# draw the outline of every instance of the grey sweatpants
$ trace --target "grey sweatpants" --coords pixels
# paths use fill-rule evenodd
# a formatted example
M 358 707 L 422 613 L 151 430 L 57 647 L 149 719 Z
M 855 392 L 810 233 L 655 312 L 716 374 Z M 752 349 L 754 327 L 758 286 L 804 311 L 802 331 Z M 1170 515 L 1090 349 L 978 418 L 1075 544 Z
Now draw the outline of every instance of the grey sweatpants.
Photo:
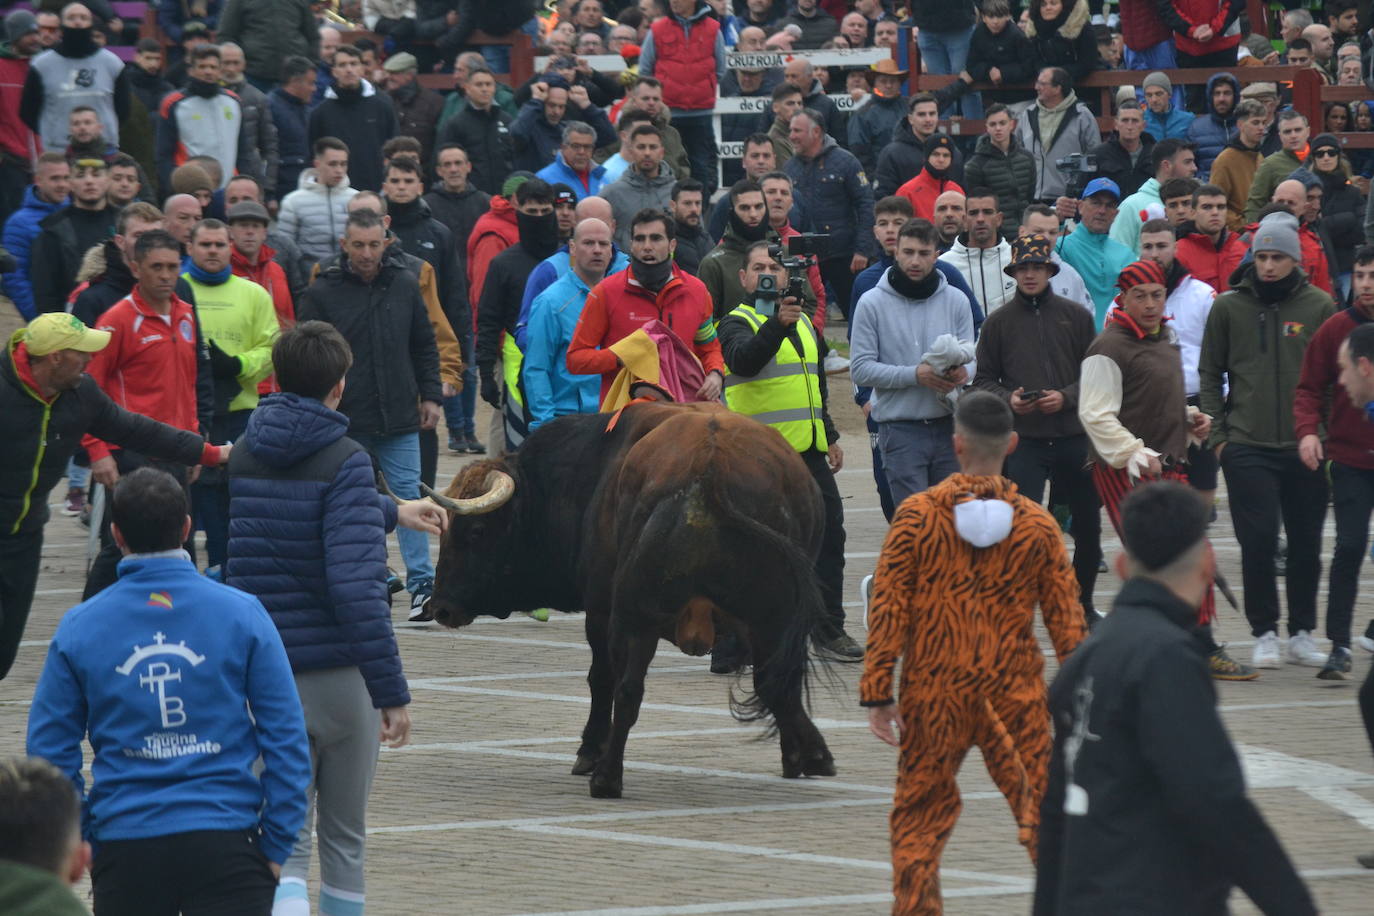
M 364 888 L 365 810 L 379 754 L 380 712 L 374 708 L 358 667 L 345 667 L 296 673 L 295 680 L 302 704 L 311 753 L 312 771 L 306 819 L 290 856 L 283 867 L 278 899 L 304 896 L 312 849 L 312 827 L 319 840 L 321 877 L 320 914 L 361 912 Z

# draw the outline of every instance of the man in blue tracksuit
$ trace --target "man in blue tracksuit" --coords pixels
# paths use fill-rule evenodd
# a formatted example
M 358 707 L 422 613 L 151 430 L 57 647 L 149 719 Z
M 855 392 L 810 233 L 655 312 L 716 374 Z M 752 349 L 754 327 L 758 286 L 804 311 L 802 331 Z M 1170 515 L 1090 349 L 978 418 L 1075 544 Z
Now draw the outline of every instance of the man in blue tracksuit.
M 362 913 L 364 902 L 364 850 L 366 805 L 378 756 L 378 735 L 395 748 L 408 740 L 410 696 L 390 620 L 386 563 L 386 535 L 398 523 L 439 535 L 448 516 L 430 502 L 400 504 L 379 494 L 371 458 L 361 444 L 347 437 L 349 419 L 337 411 L 353 356 L 348 344 L 336 328 L 322 321 L 304 321 L 283 333 L 273 347 L 273 364 L 281 391 L 261 400 L 231 458 L 228 583 L 260 598 L 281 634 L 304 712 L 314 776 L 301 800 L 311 806 L 283 872 L 274 912 L 279 916 L 310 913 L 306 883 L 312 851 L 312 830 L 321 850 L 320 913 Z
M 304 820 L 311 764 L 301 708 L 281 639 L 262 605 L 252 596 L 201 577 L 181 547 L 189 532 L 188 501 L 177 479 L 162 471 L 144 467 L 122 477 L 112 493 L 113 535 L 124 553 L 117 582 L 69 612 L 57 628 L 35 694 L 28 723 L 27 753 L 57 765 L 84 793 L 82 739 L 90 737 L 93 785 L 85 797 L 82 833 L 96 848 L 93 873 L 95 911 L 102 914 L 174 914 L 179 911 L 269 914 L 281 867 Z

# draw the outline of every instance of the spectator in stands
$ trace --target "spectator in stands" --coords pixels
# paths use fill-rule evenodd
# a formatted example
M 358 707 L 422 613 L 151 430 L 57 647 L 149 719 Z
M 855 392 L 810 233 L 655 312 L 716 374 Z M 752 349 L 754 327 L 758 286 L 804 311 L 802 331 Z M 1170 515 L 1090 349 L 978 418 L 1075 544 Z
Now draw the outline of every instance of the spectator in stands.
M 858 160 L 824 132 L 822 115 L 808 108 L 793 117 L 788 137 L 797 153 L 783 168 L 793 181 L 795 194 L 815 231 L 830 235 L 829 254 L 821 259 L 820 269 L 842 308 L 850 301 L 854 275 L 866 267 L 870 258 L 877 256 L 876 243 L 872 234 L 873 212 L 873 190 Z
M 1304 29 L 1302 37 L 1308 41 L 1312 49 L 1312 66 L 1320 72 L 1327 86 L 1335 82 L 1335 46 L 1331 30 L 1326 25 L 1314 24 Z
M 1093 302 L 1097 327 L 1101 329 L 1107 313 L 1116 297 L 1117 281 L 1122 270 L 1136 259 L 1133 252 L 1110 237 L 1108 233 L 1117 214 L 1121 198 L 1119 189 L 1109 178 L 1096 178 L 1086 184 L 1077 207 L 1078 224 L 1072 233 L 1059 239 L 1055 247 L 1063 260 L 1075 268 L 1084 281 Z
M 131 89 L 121 60 L 112 52 L 100 46 L 93 36 L 92 17 L 89 9 L 80 3 L 69 3 L 62 11 L 63 38 L 51 51 L 34 57 L 26 74 L 19 110 L 20 119 L 40 137 L 46 150 L 60 152 L 65 146 L 69 113 L 76 107 L 86 106 L 96 109 L 103 135 L 117 145 L 119 141 L 119 123 L 128 112 Z
M 223 5 L 222 0 L 162 0 L 158 0 L 156 17 L 159 28 L 173 43 L 181 43 L 184 26 L 190 22 L 200 22 L 211 32 L 217 29 Z
M 567 82 L 557 75 L 550 75 L 532 85 L 532 99 L 524 104 L 519 115 L 508 129 L 514 140 L 515 153 L 514 164 L 517 169 L 536 172 L 553 162 L 563 139 L 563 126 L 566 121 L 578 121 L 590 127 L 594 134 L 593 147 L 614 142 L 615 133 L 604 113 L 591 102 L 584 87 L 576 86 L 569 88 Z M 443 139 L 456 139 L 447 129 Z M 588 162 L 592 150 L 588 150 Z
M 1110 232 L 1111 237 L 1132 251 L 1133 255 L 1139 255 L 1139 233 L 1142 222 L 1153 215 L 1143 215 L 1152 204 L 1163 209 L 1160 189 L 1164 183 L 1176 177 L 1191 178 L 1197 171 L 1193 146 L 1185 141 L 1171 138 L 1156 143 L 1151 152 L 1153 177 L 1144 183 L 1138 191 L 1123 200 Z
M 571 187 L 579 200 L 583 197 L 598 195 L 604 183 L 605 169 L 593 161 L 593 154 L 598 140 L 597 131 L 587 124 L 576 120 L 565 120 L 561 123 L 562 142 L 553 162 L 538 171 L 536 176 L 551 184 L 562 182 Z
M 45 759 L 29 758 L 0 761 L 0 834 L 5 838 L 0 847 L 0 908 L 14 916 L 85 916 L 89 912 L 73 891 L 91 865 L 91 847 L 82 837 L 83 803 L 70 779 Z
M 340 139 L 348 145 L 350 178 L 357 189 L 379 190 L 382 178 L 381 145 L 400 131 L 395 109 L 388 98 L 362 76 L 363 64 L 361 53 L 352 45 L 344 45 L 335 50 L 333 70 L 334 85 L 325 91 L 324 98 L 310 114 L 310 135 L 312 142 L 326 136 Z
M 96 110 L 87 106 L 81 106 L 71 110 L 68 121 L 68 137 L 69 141 L 65 154 L 69 161 L 78 158 L 98 158 L 108 162 L 118 151 L 118 146 L 106 140 L 101 131 L 101 126 Z
M 290 76 L 284 72 L 284 64 L 295 56 L 314 61 L 321 52 L 322 33 L 314 19 L 308 0 L 226 0 L 219 22 L 218 36 L 221 41 L 234 42 L 243 48 L 246 61 L 245 71 L 248 79 L 263 92 L 270 92 Z M 336 42 L 339 33 L 331 29 Z
M 388 40 L 395 53 L 409 53 L 416 35 L 417 19 L 417 12 L 415 0 L 364 0 L 362 6 L 364 27 Z
M 715 244 L 703 221 L 704 186 L 694 179 L 687 179 L 674 184 L 671 194 L 671 213 L 678 227 L 678 244 L 675 250 L 675 261 L 687 274 L 698 275 L 700 262 Z
M 1223 70 L 1233 67 L 1237 61 L 1237 49 L 1242 38 L 1239 28 L 1233 28 L 1239 16 L 1244 10 L 1244 5 L 1230 0 L 1169 0 L 1159 5 L 1160 14 L 1173 32 L 1178 67 Z M 1188 100 L 1190 107 L 1199 107 L 1202 99 L 1196 87 L 1189 87 Z
M 776 23 L 780 29 L 795 25 L 802 33 L 794 46 L 799 50 L 818 49 L 838 33 L 838 24 L 834 16 L 820 7 L 818 0 L 794 0 L 790 12 Z
M 240 164 L 240 171 L 253 175 L 274 190 L 277 186 L 279 155 L 277 129 L 267 96 L 245 78 L 246 59 L 242 47 L 232 42 L 224 42 L 219 45 L 221 65 L 221 84 L 238 97 L 242 112 L 241 132 L 249 138 L 253 153 L 246 165 Z
M 1196 148 L 1199 176 L 1205 180 L 1210 174 L 1212 163 L 1237 133 L 1236 107 L 1239 101 L 1240 83 L 1229 73 L 1222 72 L 1213 75 L 1206 84 L 1207 112 L 1199 116 L 1188 126 L 1187 138 Z
M 442 146 L 456 144 L 466 151 L 471 168 L 470 183 L 488 195 L 496 194 L 512 168 L 515 154 L 514 137 L 511 130 L 512 118 L 495 103 L 496 81 L 490 70 L 473 68 L 468 75 L 465 88 L 466 104 L 442 125 L 437 141 Z
M 1026 32 L 1031 45 L 1031 61 L 1034 69 L 1060 68 L 1067 72 L 1069 80 L 1080 80 L 1099 67 L 1096 38 L 1089 21 L 1090 15 L 1087 0 L 1030 0 L 1031 20 Z
M 1015 124 L 1007 107 L 998 102 L 988 107 L 985 117 L 986 134 L 979 138 L 975 151 L 965 168 L 965 178 L 971 187 L 987 187 L 997 195 L 999 209 L 1002 214 L 1002 233 L 1010 239 L 1025 208 L 1031 203 L 1035 174 L 1035 163 L 1033 158 L 1020 144 L 1014 133 Z
M 1091 149 L 1091 153 L 1098 161 L 1098 174 L 1112 179 L 1126 195 L 1135 193 L 1151 176 L 1151 152 L 1156 140 L 1146 132 L 1143 112 L 1133 98 L 1119 103 L 1115 119 L 1115 130 L 1107 139 Z
M 1305 9 L 1293 9 L 1284 13 L 1281 19 L 1280 37 L 1286 46 L 1300 38 L 1304 29 L 1313 24 L 1314 20 L 1309 10 Z
M 1038 73 L 1035 84 L 1036 104 L 1023 113 L 1017 127 L 1017 137 L 1036 161 L 1035 199 L 1046 202 L 1055 202 L 1065 194 L 1067 178 L 1056 166 L 1057 161 L 1076 153 L 1088 153 L 1100 144 L 1100 134 L 1095 118 L 1087 106 L 1078 101 L 1068 72 L 1060 67 L 1046 67 Z M 1040 0 L 1052 3 L 1056 0 Z
M 36 312 L 60 311 L 64 309 L 84 255 L 90 248 L 113 236 L 116 213 L 108 204 L 108 168 L 102 159 L 80 159 L 75 162 L 71 174 L 71 205 L 58 210 L 42 220 L 40 231 L 34 241 L 29 269 Z
M 300 176 L 310 162 L 311 150 L 309 135 L 309 102 L 314 90 L 316 77 L 315 65 L 304 56 L 291 56 L 282 62 L 280 69 L 281 84 L 272 89 L 268 96 L 272 118 L 277 134 L 278 149 L 277 180 L 269 189 L 278 201 L 298 187 Z
M 959 74 L 965 71 L 977 16 L 976 5 L 970 2 L 954 3 L 937 3 L 917 3 L 911 5 L 911 19 L 918 29 L 918 40 L 922 64 L 931 74 Z M 981 101 L 976 97 L 965 100 L 963 114 L 969 117 L 980 117 L 982 113 Z
M 639 71 L 642 76 L 658 78 L 662 85 L 664 103 L 668 106 L 690 162 L 692 176 L 703 182 L 709 193 L 715 188 L 717 159 L 712 117 L 719 84 L 726 72 L 725 49 L 718 20 L 712 17 L 710 6 L 702 0 L 669 0 L 670 14 L 654 22 L 641 48 Z
M 349 146 L 337 138 L 325 137 L 315 141 L 313 167 L 301 173 L 298 188 L 282 200 L 278 223 L 281 232 L 297 244 L 307 263 L 313 264 L 335 253 L 345 223 L 347 201 L 358 192 L 349 182 Z
M 906 104 L 901 90 L 909 72 L 899 67 L 894 60 L 885 59 L 870 66 L 866 74 L 872 82 L 872 90 L 849 116 L 847 132 L 849 149 L 862 163 L 867 173 L 876 175 L 878 155 L 891 140 L 898 125 L 905 113 Z
M 245 130 L 242 104 L 237 97 L 220 87 L 221 51 L 213 45 L 206 45 L 191 51 L 188 81 L 184 90 L 174 92 L 166 97 L 159 111 L 158 128 L 158 151 L 159 185 L 169 187 L 173 169 L 191 156 L 208 155 L 220 164 L 223 180 L 240 169 L 256 176 L 261 163 L 255 143 L 257 139 Z
M 504 0 L 494 3 L 487 0 L 457 0 L 455 9 L 451 8 L 445 19 L 449 28 L 435 42 L 443 61 L 451 60 L 464 49 L 473 32 L 478 29 L 490 35 L 504 35 L 523 27 L 535 14 L 536 0 Z
M 1142 84 L 1146 104 L 1145 119 L 1146 129 L 1157 142 L 1166 139 L 1185 139 L 1195 116 L 1191 113 L 1174 106 L 1171 98 L 1173 91 L 1172 83 L 1163 72 L 1153 72 L 1146 76 Z
M 879 156 L 875 184 L 875 192 L 879 197 L 895 194 L 896 190 L 919 173 L 924 163 L 924 149 L 926 141 L 939 129 L 939 105 L 934 95 L 923 91 L 911 97 L 908 103 L 908 113 L 894 129 L 892 141 L 883 148 Z M 953 162 L 950 168 L 950 176 L 956 183 L 963 180 L 964 160 L 962 154 L 955 148 Z
M 1306 117 L 1296 110 L 1288 108 L 1278 114 L 1278 133 L 1283 148 L 1264 159 L 1255 171 L 1246 201 L 1246 223 L 1257 222 L 1259 210 L 1271 200 L 1276 187 L 1296 169 L 1303 166 L 1308 154 L 1308 141 L 1310 130 Z
M 824 116 L 826 133 L 838 140 L 847 135 L 845 116 L 828 96 L 819 74 L 824 71 L 818 71 L 806 58 L 796 57 L 787 62 L 783 70 L 784 80 L 798 89 L 802 94 L 802 107 L 814 109 Z
M 174 44 L 167 47 L 170 55 L 168 63 L 167 77 L 174 87 L 184 86 L 189 75 L 189 56 L 195 49 L 213 44 L 211 32 L 202 22 L 192 21 L 183 28 L 181 41 L 179 45 Z
M 418 81 L 418 62 L 414 55 L 401 51 L 388 57 L 383 67 L 386 80 L 385 87 L 397 112 L 400 135 L 415 137 L 421 148 L 420 162 L 431 163 L 440 115 L 444 105 L 444 99 L 435 91 L 421 86 Z
M 43 50 L 37 23 L 32 13 L 26 10 L 16 10 L 5 16 L 4 42 L 0 44 L 0 110 L 15 112 L 19 110 L 31 58 Z M 8 115 L 0 129 L 0 219 L 6 218 L 22 206 L 26 189 L 32 180 L 32 168 L 39 151 L 39 139 L 32 129 L 16 118 Z
M 17 263 L 17 269 L 3 275 L 3 290 L 26 321 L 49 309 L 40 309 L 35 305 L 34 288 L 30 280 L 34 245 L 47 218 L 66 206 L 71 187 L 72 170 L 64 155 L 58 152 L 47 152 L 39 155 L 32 185 L 26 189 L 21 207 L 7 218 L 0 241 Z
M 967 81 L 989 81 L 998 85 L 1031 82 L 1033 67 L 1031 47 L 1025 35 L 1011 20 L 1010 6 L 1006 0 L 983 0 L 980 9 L 979 22 L 972 34 L 965 66 L 960 76 Z M 1009 103 L 1019 101 L 1025 96 L 1022 90 L 994 90 L 981 93 L 983 101 Z

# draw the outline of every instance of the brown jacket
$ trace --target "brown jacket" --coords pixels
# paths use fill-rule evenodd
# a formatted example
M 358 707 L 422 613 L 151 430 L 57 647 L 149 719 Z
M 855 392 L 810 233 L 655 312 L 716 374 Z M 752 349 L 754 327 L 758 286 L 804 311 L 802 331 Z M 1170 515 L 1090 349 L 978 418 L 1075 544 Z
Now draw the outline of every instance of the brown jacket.
M 1052 415 L 1036 411 L 1014 417 L 1015 431 L 1025 438 L 1058 438 L 1084 434 L 1077 415 L 1079 379 L 1082 362 L 1096 334 L 1093 312 L 1079 304 L 1047 291 L 1035 305 L 1018 290 L 1012 299 L 989 315 L 982 327 L 977 346 L 977 370 L 973 385 L 1008 400 L 1014 389 L 1060 391 L 1065 399 L 1062 409 Z
M 1167 323 L 1153 336 L 1140 331 L 1121 308 L 1114 308 L 1108 315 L 1104 329 L 1089 348 L 1083 367 L 1078 414 L 1089 437 L 1091 458 L 1116 468 L 1125 467 L 1142 447 L 1178 461 L 1187 459 L 1189 420 L 1180 352 L 1176 335 Z
M 1263 157 L 1258 150 L 1245 151 L 1234 141 L 1214 159 L 1209 181 L 1225 191 L 1227 196 L 1227 228 L 1234 232 L 1241 231 L 1247 224 L 1246 215 L 1246 203 L 1254 176 Z

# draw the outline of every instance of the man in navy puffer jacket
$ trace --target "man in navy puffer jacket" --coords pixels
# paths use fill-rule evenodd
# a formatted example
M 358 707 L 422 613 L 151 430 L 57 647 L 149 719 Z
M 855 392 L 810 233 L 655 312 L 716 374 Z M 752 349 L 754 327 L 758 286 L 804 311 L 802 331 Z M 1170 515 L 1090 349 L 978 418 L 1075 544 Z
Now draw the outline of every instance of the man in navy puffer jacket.
M 230 528 L 226 582 L 256 596 L 268 610 L 284 642 L 303 707 L 315 775 L 307 801 L 320 812 L 316 826 L 309 815 L 282 873 L 276 899 L 286 912 L 308 912 L 306 880 L 314 828 L 321 849 L 322 883 L 320 911 L 337 912 L 345 905 L 362 909 L 365 808 L 378 754 L 377 734 L 397 748 L 407 741 L 409 695 L 391 623 L 386 578 L 386 534 L 398 524 L 441 535 L 448 516 L 431 502 L 396 503 L 379 494 L 371 460 L 364 447 L 347 437 L 348 419 L 337 410 L 352 355 L 346 340 L 328 323 L 308 320 L 283 333 L 273 347 L 273 363 L 282 392 L 265 397 L 253 413 L 230 463 Z

